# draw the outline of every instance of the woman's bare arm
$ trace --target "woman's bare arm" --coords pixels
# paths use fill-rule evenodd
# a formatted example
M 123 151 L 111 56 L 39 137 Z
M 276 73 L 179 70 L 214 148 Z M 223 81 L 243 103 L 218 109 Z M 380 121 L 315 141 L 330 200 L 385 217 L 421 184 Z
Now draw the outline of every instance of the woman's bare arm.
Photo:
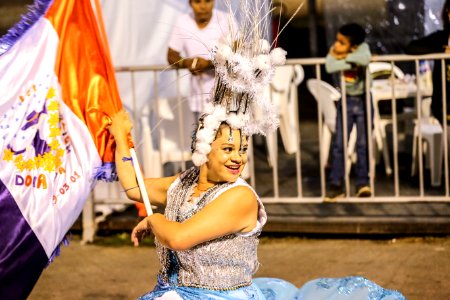
M 234 233 L 251 231 L 256 226 L 258 209 L 258 204 L 255 194 L 248 187 L 238 186 L 225 192 L 191 218 L 182 223 L 169 221 L 161 214 L 155 214 L 146 218 L 133 230 L 132 238 L 136 245 L 140 235 L 147 230 L 151 229 L 160 242 L 169 248 L 175 250 L 184 250 L 189 249 L 201 243 Z
M 135 170 L 131 160 L 129 137 L 132 126 L 130 119 L 125 111 L 121 111 L 112 117 L 112 123 L 109 130 L 114 137 L 116 143 L 115 156 L 116 171 L 117 171 L 120 183 L 129 199 L 140 202 L 143 202 L 136 178 Z M 145 184 L 151 204 L 164 207 L 166 202 L 166 194 L 171 183 L 176 179 L 176 175 L 172 177 L 158 178 L 149 178 L 145 179 Z

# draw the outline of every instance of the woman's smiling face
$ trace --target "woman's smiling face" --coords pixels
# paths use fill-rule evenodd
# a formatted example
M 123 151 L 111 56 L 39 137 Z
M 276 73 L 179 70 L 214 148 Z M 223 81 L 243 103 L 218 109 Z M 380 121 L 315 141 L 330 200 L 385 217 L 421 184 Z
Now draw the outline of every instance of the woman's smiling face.
M 245 136 L 241 142 L 241 134 L 240 130 L 231 130 L 232 139 L 230 139 L 230 127 L 227 125 L 221 125 L 216 138 L 211 145 L 211 151 L 208 155 L 208 161 L 206 164 L 208 170 L 207 177 L 208 181 L 216 183 L 223 182 L 235 182 L 240 175 L 248 159 L 247 154 L 248 142 Z

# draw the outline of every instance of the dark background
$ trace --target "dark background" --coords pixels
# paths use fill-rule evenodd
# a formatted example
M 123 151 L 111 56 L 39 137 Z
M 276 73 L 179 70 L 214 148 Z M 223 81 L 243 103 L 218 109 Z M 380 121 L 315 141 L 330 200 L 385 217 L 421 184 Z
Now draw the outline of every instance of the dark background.
M 286 50 L 289 58 L 325 57 L 334 39 L 338 28 L 345 23 L 356 22 L 362 25 L 366 29 L 367 35 L 367 41 L 374 55 L 393 54 L 402 54 L 404 46 L 411 40 L 422 36 L 439 27 L 441 19 L 440 13 L 444 0 L 416 0 L 412 1 L 396 0 L 310 0 L 294 1 L 285 1 L 291 5 L 308 4 L 303 6 L 298 14 L 287 26 L 278 38 L 278 45 Z M 0 35 L 5 34 L 10 27 L 20 20 L 20 16 L 27 11 L 27 5 L 32 4 L 33 0 L 0 0 Z M 305 82 L 309 78 L 316 77 L 314 67 L 304 66 L 305 79 L 299 87 L 300 118 L 309 119 L 317 116 L 316 103 L 307 90 Z M 280 24 L 281 29 L 291 17 L 294 9 L 291 7 L 276 15 L 279 19 L 274 18 L 274 24 Z M 407 73 L 413 73 L 415 69 L 410 65 L 399 65 Z M 333 83 L 332 79 L 323 69 L 321 74 L 323 80 Z M 274 0 L 274 4 L 280 1 Z

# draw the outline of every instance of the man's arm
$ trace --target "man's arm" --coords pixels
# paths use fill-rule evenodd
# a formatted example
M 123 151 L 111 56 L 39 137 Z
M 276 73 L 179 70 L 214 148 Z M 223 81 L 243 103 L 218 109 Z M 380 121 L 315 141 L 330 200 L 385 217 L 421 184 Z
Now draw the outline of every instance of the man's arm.
M 448 35 L 440 30 L 429 35 L 419 39 L 411 41 L 404 49 L 406 54 L 415 55 L 420 55 L 432 53 L 440 53 L 445 51 L 444 49 L 448 42 Z
M 167 60 L 170 65 L 173 65 L 181 68 L 185 67 L 183 65 L 184 62 L 183 59 L 180 54 L 180 52 L 176 51 L 169 47 L 167 53 Z
M 195 75 L 203 71 L 213 68 L 213 62 L 200 57 L 188 58 L 183 58 L 180 53 L 176 51 L 169 47 L 167 54 L 167 59 L 170 64 L 178 67 L 179 68 L 188 68 L 191 73 Z

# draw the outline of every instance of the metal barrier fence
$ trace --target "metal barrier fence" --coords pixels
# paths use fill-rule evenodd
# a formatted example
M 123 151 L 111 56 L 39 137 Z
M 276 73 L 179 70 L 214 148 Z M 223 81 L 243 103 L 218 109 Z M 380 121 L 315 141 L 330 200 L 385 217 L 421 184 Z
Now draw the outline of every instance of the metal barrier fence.
M 448 108 L 444 99 L 441 116 L 429 117 L 424 103 L 429 103 L 430 90 L 425 81 L 427 74 L 421 70 L 422 61 L 443 61 L 450 58 L 446 53 L 420 56 L 398 55 L 373 56 L 372 62 L 385 62 L 395 71 L 401 70 L 398 66 L 403 64 L 403 69 L 409 69 L 412 74 L 390 72 L 382 81 L 366 80 L 366 106 L 379 105 L 374 99 L 387 100 L 389 113 L 382 116 L 370 114 L 367 119 L 368 136 L 370 185 L 373 195 L 368 198 L 358 198 L 352 195 L 352 175 L 348 169 L 345 173 L 346 196 L 338 202 L 401 202 L 424 201 L 450 201 L 449 190 L 449 143 L 450 127 L 446 125 Z M 326 152 L 330 149 L 323 135 L 324 124 L 322 103 L 311 101 L 312 92 L 305 89 L 307 81 L 312 78 L 331 80 L 324 71 L 325 58 L 288 59 L 286 65 L 291 67 L 300 66 L 305 75 L 298 88 L 290 90 L 291 98 L 278 95 L 281 118 L 287 118 L 283 113 L 291 113 L 287 132 L 296 139 L 296 150 L 287 154 L 279 140 L 280 133 L 264 138 L 254 138 L 250 140 L 248 168 L 244 175 L 261 197 L 263 202 L 294 203 L 319 203 L 323 201 L 327 187 Z M 175 171 L 183 170 L 190 164 L 186 152 L 190 137 L 186 132 L 186 116 L 190 116 L 190 110 L 185 106 L 186 96 L 181 93 L 181 71 L 163 66 L 133 67 L 116 67 L 116 73 L 129 74 L 131 83 L 132 101 L 130 109 L 135 122 L 135 134 L 140 140 L 138 150 L 146 177 L 164 174 L 164 167 L 171 163 L 175 165 Z M 119 185 L 98 183 L 83 213 L 83 226 L 90 237 L 95 230 L 95 206 L 130 203 L 120 191 Z M 154 99 L 145 110 L 138 107 L 136 96 L 136 73 L 151 72 Z M 162 73 L 174 72 L 176 96 L 171 99 L 161 99 L 160 94 L 160 77 Z M 298 112 L 315 103 L 317 116 L 302 119 Z M 442 95 L 445 100 L 447 72 L 442 62 Z M 344 112 L 346 103 L 345 86 L 341 78 L 341 99 Z M 349 157 L 347 135 L 344 130 L 344 157 Z M 175 129 L 175 135 L 169 142 L 166 138 L 166 128 Z M 409 99 L 403 111 L 399 109 L 402 97 Z M 385 137 L 376 130 L 382 125 L 376 123 L 382 120 L 384 128 Z M 168 120 L 164 115 L 168 109 L 172 115 Z M 436 176 L 432 175 L 433 167 L 440 170 Z M 371 71 L 368 67 L 366 77 L 372 79 Z M 165 150 L 165 143 L 170 143 L 172 148 Z M 429 183 L 431 176 L 440 178 Z M 271 95 L 281 92 L 273 88 Z M 380 160 L 380 156 L 384 162 L 384 172 Z M 344 115 L 343 126 L 348 123 Z M 345 162 L 346 170 L 351 166 Z M 384 97 L 379 93 L 384 90 Z

